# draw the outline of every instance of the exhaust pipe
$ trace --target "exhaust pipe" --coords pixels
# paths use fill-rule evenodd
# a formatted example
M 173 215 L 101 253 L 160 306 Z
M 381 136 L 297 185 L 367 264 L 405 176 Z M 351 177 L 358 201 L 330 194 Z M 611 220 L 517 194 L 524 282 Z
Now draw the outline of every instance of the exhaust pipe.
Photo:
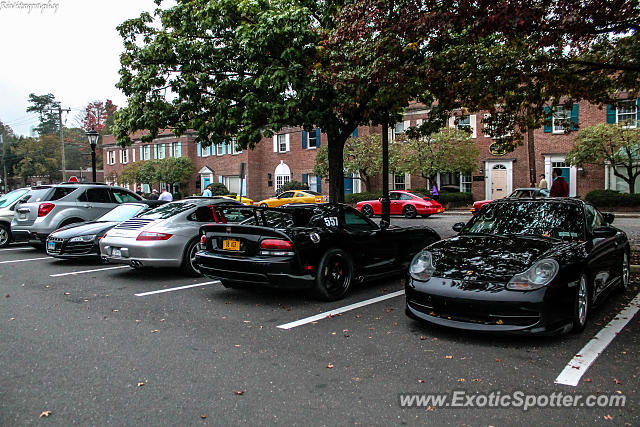
M 139 261 L 135 260 L 131 260 L 130 262 L 130 266 L 133 268 L 140 268 L 142 267 L 142 263 Z

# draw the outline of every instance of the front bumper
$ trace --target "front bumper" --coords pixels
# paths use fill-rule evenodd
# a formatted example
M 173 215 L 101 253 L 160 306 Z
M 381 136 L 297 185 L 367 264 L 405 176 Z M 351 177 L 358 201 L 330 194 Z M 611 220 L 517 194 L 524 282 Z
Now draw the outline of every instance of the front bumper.
M 67 259 L 90 258 L 100 258 L 100 252 L 98 242 L 94 240 L 78 242 L 70 242 L 69 239 L 55 238 L 49 237 L 46 242 L 45 248 L 47 255 L 58 258 Z
M 571 313 L 576 290 L 566 286 L 547 287 L 527 292 L 511 291 L 495 285 L 490 291 L 479 291 L 473 288 L 463 289 L 452 285 L 451 280 L 439 278 L 433 278 L 427 282 L 419 282 L 409 277 L 405 288 L 406 298 L 406 312 L 409 317 L 441 326 L 476 331 L 531 334 L 554 334 L 568 331 L 571 327 Z
M 294 256 L 286 257 L 279 256 L 261 257 L 241 257 L 226 255 L 222 255 L 206 251 L 199 251 L 196 255 L 196 263 L 203 274 L 209 277 L 219 279 L 227 283 L 253 284 L 259 287 L 267 287 L 289 289 L 308 289 L 314 285 L 315 278 L 311 273 L 307 274 L 301 273 Z
M 171 241 L 171 238 L 164 241 L 138 241 L 133 238 L 108 237 L 101 240 L 100 245 L 100 251 L 102 260 L 112 264 L 125 264 L 134 267 L 180 267 L 182 263 L 184 244 L 178 241 Z M 119 250 L 120 254 L 119 256 L 114 253 L 114 249 Z

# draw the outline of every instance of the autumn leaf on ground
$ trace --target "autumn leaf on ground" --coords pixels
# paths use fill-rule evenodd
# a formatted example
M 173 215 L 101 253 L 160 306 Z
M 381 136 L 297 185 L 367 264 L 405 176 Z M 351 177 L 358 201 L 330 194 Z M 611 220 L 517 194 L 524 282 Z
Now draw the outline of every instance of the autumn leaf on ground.
M 201 415 L 201 417 L 200 415 L 201 419 L 205 419 L 208 417 L 205 415 Z
M 330 365 L 329 363 L 326 367 L 329 369 L 331 369 L 335 366 L 334 365 L 330 363 Z
M 234 391 L 234 394 L 237 395 L 243 395 L 244 393 L 244 391 Z
M 418 383 L 423 383 L 426 382 L 422 379 L 418 379 Z
M 155 333 L 159 332 L 160 331 L 156 329 L 157 330 L 153 330 L 150 332 Z
M 501 363 L 503 361 L 500 359 L 496 359 L 494 360 L 498 363 Z
M 143 382 L 138 382 L 137 385 L 139 387 L 145 386 L 145 383 Z
M 480 382 L 483 380 L 479 378 L 476 378 L 471 380 L 474 382 Z
M 585 382 L 591 382 L 593 381 L 589 378 L 585 378 L 584 381 Z
M 610 415 L 605 415 L 604 418 L 606 420 L 611 420 L 614 418 Z
M 64 295 L 67 296 L 71 294 L 69 292 L 65 292 Z
M 615 378 L 613 380 L 615 384 L 621 384 L 623 383 L 619 380 Z
M 460 378 L 456 381 L 461 382 L 466 382 L 466 380 L 464 378 Z
M 454 357 L 451 355 L 447 355 L 446 354 L 445 359 L 451 359 Z
M 426 410 L 429 412 L 435 411 L 436 409 L 436 408 L 432 406 L 428 406 Z
M 50 411 L 42 411 L 40 415 L 40 417 L 48 417 L 53 413 Z
M 392 308 L 387 307 L 386 310 L 387 314 L 388 313 L 392 311 Z
M 426 340 L 426 337 L 424 336 L 420 336 L 420 340 Z

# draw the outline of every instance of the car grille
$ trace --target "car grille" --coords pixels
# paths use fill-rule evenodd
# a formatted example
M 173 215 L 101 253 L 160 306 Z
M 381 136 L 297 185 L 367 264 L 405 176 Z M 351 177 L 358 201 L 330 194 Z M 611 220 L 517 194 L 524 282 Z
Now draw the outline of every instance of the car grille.
M 96 248 L 93 241 L 89 242 L 79 242 L 67 243 L 63 248 L 63 254 L 76 255 L 88 254 L 93 252 L 97 253 Z
M 46 249 L 48 253 L 56 254 L 60 254 L 62 246 L 65 239 L 61 238 L 49 237 L 46 242 L 51 241 L 55 242 L 55 248 L 51 248 L 47 245 Z
M 142 228 L 150 223 L 154 222 L 156 220 L 150 219 L 132 218 L 122 223 L 114 228 L 118 229 L 134 230 Z

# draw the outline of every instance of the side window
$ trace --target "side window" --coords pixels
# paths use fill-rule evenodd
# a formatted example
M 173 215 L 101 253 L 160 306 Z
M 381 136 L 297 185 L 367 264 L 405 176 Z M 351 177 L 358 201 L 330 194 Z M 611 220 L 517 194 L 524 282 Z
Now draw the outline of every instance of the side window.
M 114 189 L 113 188 L 112 193 L 114 198 L 117 203 L 122 203 L 139 201 L 140 200 L 131 193 L 122 190 Z
M 389 193 L 389 197 L 391 201 L 395 200 L 399 200 L 400 197 L 400 193 Z
M 363 216 L 359 212 L 350 210 L 346 210 L 344 213 L 344 228 L 348 230 L 365 231 L 372 231 L 377 228 L 367 219 Z
M 70 187 L 63 186 L 59 187 L 55 187 L 54 191 L 49 200 L 52 201 L 58 200 L 66 196 L 78 188 L 79 187 Z
M 301 193 L 297 193 L 295 197 L 303 197 L 308 196 L 304 193 L 300 192 Z
M 412 197 L 406 194 L 400 194 L 400 196 L 399 200 L 411 200 L 412 198 Z
M 587 227 L 590 232 L 596 228 L 602 226 L 604 222 L 602 217 L 598 211 L 593 207 L 589 205 L 586 205 L 585 208 Z
M 85 193 L 85 200 L 78 199 L 92 203 L 112 203 L 108 189 L 104 188 L 90 188 Z
M 293 197 L 294 193 L 295 192 L 286 192 L 277 197 L 280 199 L 285 198 L 289 198 Z

